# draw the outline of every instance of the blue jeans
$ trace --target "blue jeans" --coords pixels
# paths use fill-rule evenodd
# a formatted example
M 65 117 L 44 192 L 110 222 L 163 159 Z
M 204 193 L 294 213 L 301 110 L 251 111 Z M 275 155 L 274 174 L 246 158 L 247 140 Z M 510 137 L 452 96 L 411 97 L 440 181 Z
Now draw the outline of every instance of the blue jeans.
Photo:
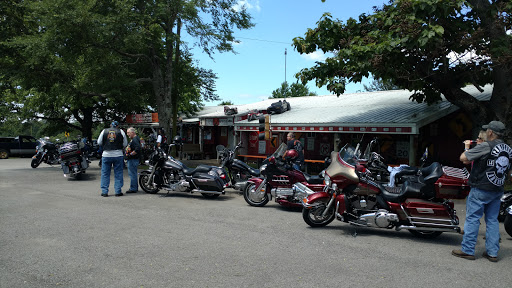
M 123 174 L 124 156 L 118 157 L 102 157 L 101 178 L 101 186 L 102 194 L 108 194 L 108 192 L 110 181 L 111 168 L 114 167 L 114 171 L 115 183 L 114 181 L 115 194 L 119 194 L 122 193 L 121 189 L 123 186 Z
M 137 168 L 139 163 L 139 159 L 128 159 L 127 161 L 127 165 L 128 173 L 130 177 L 130 186 L 129 190 L 132 191 L 138 191 L 137 171 Z
M 476 188 L 472 188 L 466 202 L 466 218 L 464 226 L 464 234 L 462 244 L 462 252 L 472 255 L 475 255 L 475 247 L 477 240 L 480 222 L 480 219 L 485 212 L 486 236 L 485 246 L 488 255 L 496 258 L 499 250 L 499 237 L 500 239 L 498 217 L 500 206 L 500 199 L 504 193 L 502 192 L 487 191 Z

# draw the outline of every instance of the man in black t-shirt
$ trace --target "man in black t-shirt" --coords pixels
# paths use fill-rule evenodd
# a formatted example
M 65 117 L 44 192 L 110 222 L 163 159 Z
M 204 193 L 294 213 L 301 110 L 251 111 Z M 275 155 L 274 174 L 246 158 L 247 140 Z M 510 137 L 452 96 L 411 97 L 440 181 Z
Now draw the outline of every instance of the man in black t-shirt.
M 141 151 L 141 145 L 139 137 L 136 134 L 135 128 L 131 127 L 127 129 L 127 135 L 131 140 L 126 148 L 126 152 L 128 173 L 130 177 L 130 189 L 125 193 L 136 193 L 138 190 L 137 167 L 139 163 L 139 159 Z
M 460 160 L 465 164 L 470 164 L 473 160 L 473 166 L 468 183 L 471 187 L 470 193 L 466 201 L 466 218 L 464 226 L 464 235 L 460 250 L 453 250 L 451 255 L 470 260 L 474 260 L 475 249 L 481 217 L 485 214 L 486 230 L 486 239 L 485 243 L 486 251 L 481 255 L 493 263 L 498 261 L 497 255 L 499 250 L 499 238 L 500 240 L 498 216 L 500 207 L 500 200 L 503 194 L 504 189 L 503 185 L 506 180 L 512 159 L 512 149 L 500 139 L 505 131 L 505 126 L 502 122 L 496 121 L 492 121 L 487 125 L 481 127 L 486 130 L 487 141 L 477 145 L 473 148 L 469 150 L 470 140 L 463 141 L 467 148 L 460 156 Z
M 301 170 L 301 167 L 303 167 L 304 161 L 304 149 L 302 144 L 301 141 L 295 139 L 295 133 L 291 132 L 287 134 L 287 151 L 292 149 L 297 151 L 298 155 L 296 159 L 293 159 L 292 164 L 293 168 L 297 170 Z M 285 154 L 286 156 L 286 151 Z

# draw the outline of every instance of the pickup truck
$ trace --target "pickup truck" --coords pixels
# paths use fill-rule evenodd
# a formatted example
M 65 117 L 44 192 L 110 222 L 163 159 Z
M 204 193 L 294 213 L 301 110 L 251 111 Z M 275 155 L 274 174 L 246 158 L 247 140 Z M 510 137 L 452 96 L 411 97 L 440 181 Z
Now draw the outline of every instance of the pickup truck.
M 37 141 L 34 137 L 30 136 L 21 135 L 16 137 L 0 137 L 0 159 L 6 159 L 10 156 L 33 156 L 36 152 Z

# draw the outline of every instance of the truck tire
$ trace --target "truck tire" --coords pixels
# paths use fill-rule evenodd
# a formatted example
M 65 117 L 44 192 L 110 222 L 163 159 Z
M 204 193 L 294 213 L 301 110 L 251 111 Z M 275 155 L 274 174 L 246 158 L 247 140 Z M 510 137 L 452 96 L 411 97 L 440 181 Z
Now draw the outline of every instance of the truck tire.
M 7 150 L 1 149 L 0 150 L 0 159 L 7 159 L 9 156 L 9 154 Z

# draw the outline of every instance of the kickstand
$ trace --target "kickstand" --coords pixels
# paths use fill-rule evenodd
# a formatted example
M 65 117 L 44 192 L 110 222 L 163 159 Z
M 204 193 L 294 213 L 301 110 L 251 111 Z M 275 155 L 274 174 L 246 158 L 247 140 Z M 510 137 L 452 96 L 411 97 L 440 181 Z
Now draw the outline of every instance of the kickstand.
M 352 235 L 354 238 L 357 237 L 357 233 L 358 235 L 357 231 L 357 230 L 358 229 L 354 228 Z

